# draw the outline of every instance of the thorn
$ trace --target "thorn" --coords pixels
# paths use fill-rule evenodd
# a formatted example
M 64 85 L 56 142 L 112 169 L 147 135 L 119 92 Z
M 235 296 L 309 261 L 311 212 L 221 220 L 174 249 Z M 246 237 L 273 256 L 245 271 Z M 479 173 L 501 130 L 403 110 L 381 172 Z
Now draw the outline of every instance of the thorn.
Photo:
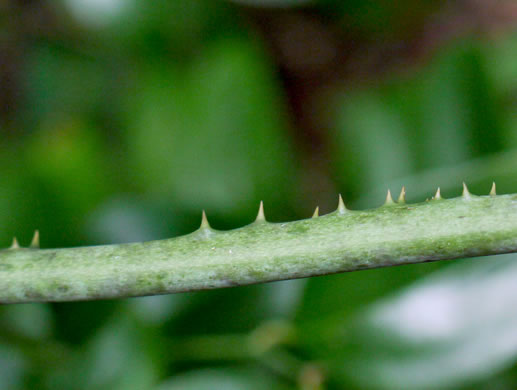
M 264 211 L 263 201 L 260 201 L 259 209 L 255 222 L 264 222 L 266 221 Z
M 312 218 L 317 218 L 319 215 L 319 206 L 317 206 L 312 216 Z
M 403 186 L 401 190 L 400 194 L 398 198 L 398 203 L 405 203 L 406 199 L 405 201 L 406 190 L 405 192 L 405 187 Z
M 39 230 L 35 230 L 32 241 L 31 240 L 30 248 L 37 249 L 41 248 L 40 247 L 39 236 Z
M 392 197 L 390 190 L 388 188 L 385 204 L 383 205 L 391 205 L 395 204 Z
M 216 233 L 216 231 L 211 228 L 208 221 L 205 210 L 203 210 L 202 213 L 202 217 L 201 224 L 199 228 L 199 229 L 192 233 L 203 239 L 207 239 L 211 237 L 212 235 Z
M 10 247 L 8 248 L 12 250 L 20 249 L 20 247 L 16 237 L 13 237 L 12 243 Z
M 210 226 L 204 209 L 202 212 L 202 219 L 200 227 L 201 230 L 206 229 L 210 229 Z
M 492 185 L 489 195 L 492 196 L 496 196 L 496 185 L 494 181 L 492 184 Z
M 434 197 L 433 199 L 438 200 L 442 199 L 440 189 L 440 187 L 438 187 Z
M 345 214 L 347 210 L 342 197 L 340 193 L 339 195 L 338 208 L 338 210 L 337 210 L 339 214 Z
M 471 195 L 469 191 L 465 182 L 463 182 L 463 190 L 462 197 L 465 199 L 470 199 L 471 197 Z

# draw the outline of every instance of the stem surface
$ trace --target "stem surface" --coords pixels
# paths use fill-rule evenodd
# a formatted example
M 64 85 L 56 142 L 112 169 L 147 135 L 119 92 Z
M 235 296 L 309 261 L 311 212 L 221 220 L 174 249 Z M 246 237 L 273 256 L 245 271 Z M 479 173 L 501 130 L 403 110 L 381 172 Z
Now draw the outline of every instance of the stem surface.
M 298 278 L 389 266 L 458 258 L 517 252 L 517 195 L 474 196 L 467 193 L 462 197 L 451 199 L 436 199 L 419 204 L 390 203 L 374 210 L 352 211 L 341 208 L 337 211 L 320 217 L 285 223 L 269 223 L 262 219 L 244 227 L 228 231 L 215 231 L 205 223 L 194 233 L 175 238 L 141 243 L 57 249 L 8 249 L 0 251 L 0 303 L 9 303 L 86 300 L 162 294 L 210 289 Z

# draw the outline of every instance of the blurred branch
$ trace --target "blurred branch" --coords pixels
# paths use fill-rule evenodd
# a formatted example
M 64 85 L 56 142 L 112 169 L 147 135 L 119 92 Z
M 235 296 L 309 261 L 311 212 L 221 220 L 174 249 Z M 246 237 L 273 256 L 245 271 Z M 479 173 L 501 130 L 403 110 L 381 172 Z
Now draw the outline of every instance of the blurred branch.
M 267 223 L 261 213 L 252 225 L 229 231 L 216 231 L 210 228 L 205 218 L 197 232 L 177 238 L 142 243 L 61 249 L 22 249 L 15 247 L 0 252 L 0 302 L 5 303 L 44 301 L 64 301 L 126 297 L 192 291 L 235 286 L 397 265 L 513 252 L 517 252 L 517 195 L 487 196 L 480 197 L 469 194 L 465 187 L 463 197 L 445 200 L 438 195 L 432 201 L 418 204 L 406 205 L 403 200 L 396 204 L 389 198 L 384 206 L 374 210 L 348 211 L 341 202 L 337 211 L 322 217 L 285 223 Z

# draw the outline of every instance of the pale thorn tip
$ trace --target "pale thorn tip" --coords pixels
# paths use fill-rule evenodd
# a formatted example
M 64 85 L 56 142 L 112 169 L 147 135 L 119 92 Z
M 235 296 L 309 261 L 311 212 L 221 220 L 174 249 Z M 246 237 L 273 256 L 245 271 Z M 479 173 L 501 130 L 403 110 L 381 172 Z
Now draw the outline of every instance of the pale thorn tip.
M 340 193 L 339 195 L 338 206 L 338 213 L 341 214 L 345 214 L 347 210 L 342 197 Z
M 462 197 L 466 199 L 468 199 L 472 196 L 471 195 L 469 191 L 465 182 L 463 182 L 463 188 Z
M 314 214 L 313 212 L 312 218 L 317 218 L 319 215 L 319 207 L 318 205 L 315 209 Z
M 394 203 L 390 190 L 388 189 L 386 198 L 385 205 L 390 205 L 394 204 Z
M 202 219 L 200 229 L 210 229 L 210 227 L 206 214 L 205 210 L 203 210 L 202 213 Z
M 40 248 L 39 231 L 40 230 L 35 230 L 33 238 L 30 245 L 30 248 L 38 249 Z
M 435 200 L 439 200 L 442 199 L 440 189 L 440 187 L 438 187 L 434 197 Z
M 398 203 L 405 203 L 406 200 L 405 197 L 406 194 L 405 187 L 404 185 L 401 190 L 400 194 L 398 198 Z
M 13 237 L 12 243 L 10 247 L 8 248 L 13 250 L 16 249 L 20 249 L 20 247 L 16 237 Z
M 255 222 L 263 222 L 265 221 L 265 217 L 264 210 L 263 201 L 260 201 L 258 213 L 256 218 Z
M 489 195 L 492 196 L 496 196 L 496 185 L 494 181 L 492 184 L 492 185 Z

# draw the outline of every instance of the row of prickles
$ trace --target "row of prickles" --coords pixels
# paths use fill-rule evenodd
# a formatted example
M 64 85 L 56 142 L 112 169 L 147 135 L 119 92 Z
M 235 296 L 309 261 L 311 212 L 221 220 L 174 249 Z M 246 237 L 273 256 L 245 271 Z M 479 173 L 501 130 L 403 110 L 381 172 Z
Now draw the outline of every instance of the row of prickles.
M 402 187 L 400 194 L 396 203 L 394 200 L 389 189 L 383 206 L 386 206 L 398 204 L 404 204 L 406 200 L 405 198 L 406 194 L 405 187 Z M 40 249 L 39 231 L 35 230 L 31 243 L 27 249 Z M 258 213 L 254 223 L 266 222 L 263 202 L 261 200 Z M 348 211 L 341 195 L 339 195 L 338 206 L 336 211 L 340 214 L 344 214 Z M 202 218 L 200 230 L 211 229 L 204 209 L 202 212 Z M 22 249 L 16 237 L 14 237 L 11 245 L 7 250 L 15 250 Z M 472 196 L 464 182 L 463 187 L 462 197 L 468 199 Z M 439 186 L 435 194 L 431 199 L 434 200 L 439 200 L 443 199 L 440 190 Z M 488 196 L 496 196 L 496 185 L 494 181 Z M 319 206 L 317 206 L 311 218 L 315 218 L 319 217 Z
M 395 202 L 389 189 L 387 191 L 387 195 L 384 203 L 382 207 L 406 203 L 406 192 L 405 187 L 402 187 L 400 194 L 396 202 Z M 257 216 L 253 224 L 262 223 L 267 222 L 265 217 L 263 200 L 259 203 L 259 208 Z M 205 211 L 203 209 L 202 214 L 202 218 L 200 227 L 197 231 L 213 231 L 208 221 Z M 339 193 L 338 200 L 338 206 L 336 212 L 339 214 L 345 214 L 350 211 L 345 205 L 344 201 L 341 195 Z M 467 185 L 463 182 L 463 187 L 462 198 L 468 200 L 473 196 L 469 191 Z M 438 187 L 434 196 L 430 199 L 426 199 L 426 201 L 433 200 L 440 200 L 444 199 L 441 195 L 440 187 Z M 488 196 L 496 196 L 496 185 L 494 181 Z M 319 211 L 319 206 L 317 206 L 311 218 L 316 218 L 320 216 Z
M 40 249 L 39 230 L 35 230 L 31 243 L 27 249 Z M 14 237 L 11 246 L 6 249 L 10 250 L 14 250 L 21 249 L 23 248 L 20 246 L 16 237 Z

